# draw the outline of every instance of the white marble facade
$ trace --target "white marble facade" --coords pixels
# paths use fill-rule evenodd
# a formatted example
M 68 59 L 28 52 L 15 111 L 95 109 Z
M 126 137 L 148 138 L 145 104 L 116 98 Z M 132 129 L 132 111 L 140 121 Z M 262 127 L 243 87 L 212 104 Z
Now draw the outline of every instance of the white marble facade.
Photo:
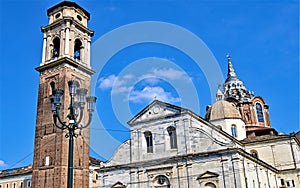
M 125 187 L 136 188 L 140 187 L 163 188 L 171 187 L 182 188 L 239 188 L 243 187 L 248 188 L 275 188 L 287 186 L 287 184 L 295 187 L 299 186 L 299 172 L 291 171 L 287 167 L 284 176 L 283 169 L 273 165 L 267 150 L 261 149 L 265 146 L 262 141 L 257 145 L 246 139 L 242 140 L 238 140 L 218 127 L 208 122 L 189 110 L 156 100 L 155 100 L 127 123 L 131 126 L 131 139 L 123 143 L 117 150 L 113 156 L 109 161 L 101 163 L 98 173 L 98 187 Z M 294 154 L 294 159 L 288 158 L 293 161 L 299 160 L 299 142 L 297 143 L 297 139 L 291 136 L 284 136 L 290 140 L 293 140 Z M 284 146 L 279 150 L 285 150 L 286 153 L 292 153 L 290 144 Z M 253 148 L 257 151 L 259 156 L 253 154 Z M 277 154 L 279 159 L 285 156 Z M 276 142 L 277 137 L 273 136 Z M 267 144 L 266 147 L 272 147 Z M 280 185 L 284 182 L 284 186 Z M 296 167 L 299 171 L 299 166 Z

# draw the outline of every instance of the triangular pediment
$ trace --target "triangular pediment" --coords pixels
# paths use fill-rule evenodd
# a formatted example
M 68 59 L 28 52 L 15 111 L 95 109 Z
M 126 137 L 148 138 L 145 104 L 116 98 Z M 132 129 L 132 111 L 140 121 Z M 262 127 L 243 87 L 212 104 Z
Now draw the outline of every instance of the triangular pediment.
M 215 178 L 219 176 L 218 174 L 213 172 L 207 171 L 206 172 L 200 175 L 199 175 L 197 179 L 202 179 Z
M 166 103 L 156 100 L 155 100 L 145 108 L 129 121 L 128 124 L 131 125 L 131 126 L 136 124 L 164 118 L 173 116 L 181 114 L 186 109 L 177 106 Z
M 120 182 L 115 183 L 112 187 L 113 188 L 125 188 L 125 185 Z

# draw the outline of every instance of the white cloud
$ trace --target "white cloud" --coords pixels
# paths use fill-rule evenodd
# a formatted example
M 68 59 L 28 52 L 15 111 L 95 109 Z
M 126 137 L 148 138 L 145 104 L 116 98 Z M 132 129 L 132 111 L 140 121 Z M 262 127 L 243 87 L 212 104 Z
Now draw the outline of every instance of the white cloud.
M 135 76 L 131 74 L 127 74 L 126 76 L 125 74 L 123 78 L 127 80 L 133 79 Z
M 126 93 L 127 93 L 131 91 L 133 87 L 119 86 L 120 87 L 115 87 L 112 91 L 113 94 Z
M 157 99 L 166 102 L 179 102 L 180 100 L 180 98 L 173 97 L 171 92 L 167 92 L 161 87 L 153 87 L 147 86 L 140 90 L 136 90 L 132 91 L 129 97 L 129 99 L 131 102 L 138 103 L 142 103 L 151 101 L 155 99 Z
M 122 93 L 126 93 L 130 92 L 133 86 L 130 85 L 130 79 L 131 79 L 133 78 L 129 75 L 125 75 L 124 77 L 119 79 L 120 78 L 116 78 L 115 81 L 112 92 L 114 94 Z M 129 87 L 128 85 L 129 83 Z
M 115 75 L 111 75 L 107 77 L 102 77 L 98 80 L 99 86 L 99 88 L 104 89 L 108 89 L 112 88 L 113 85 L 115 81 L 116 77 Z
M 134 76 L 130 74 L 123 76 L 123 78 L 119 78 L 113 74 L 106 77 L 101 77 L 98 81 L 99 88 L 103 90 L 107 89 L 111 89 L 113 88 L 112 92 L 115 94 L 118 93 L 124 93 L 129 92 L 132 88 L 132 86 L 127 86 L 130 82 L 131 84 L 130 80 L 134 78 Z
M 6 164 L 5 163 L 3 160 L 0 160 L 0 167 L 6 167 L 8 165 Z
M 171 68 L 165 68 L 161 69 L 153 69 L 151 70 L 147 73 L 140 76 L 139 77 L 138 79 L 140 80 L 145 79 L 150 82 L 156 81 L 158 84 L 159 79 L 163 79 L 172 81 L 181 80 L 179 81 L 191 82 L 192 80 L 192 78 L 188 76 L 187 75 L 185 72 Z
M 132 92 L 129 100 L 134 102 L 147 100 L 146 101 L 152 100 L 156 97 L 161 100 L 168 102 L 178 102 L 180 99 L 172 97 L 172 93 L 164 91 L 163 87 L 156 87 L 160 83 L 160 79 L 164 79 L 167 81 L 175 81 L 179 80 L 181 81 L 190 82 L 192 78 L 188 77 L 186 73 L 180 70 L 175 69 L 171 68 L 162 68 L 160 69 L 157 68 L 150 70 L 144 74 L 136 75 L 130 74 L 126 74 L 122 76 L 116 76 L 113 74 L 105 77 L 101 77 L 98 81 L 99 88 L 103 90 L 108 89 L 112 89 L 112 94 L 127 94 Z M 136 91 L 138 90 L 132 91 L 133 87 L 134 89 L 134 84 L 143 80 L 147 87 L 140 91 Z
M 185 72 L 171 68 L 165 68 L 163 69 L 153 69 L 152 72 L 155 76 L 163 78 L 166 78 L 170 80 L 180 80 L 178 79 L 183 80 L 189 81 L 192 79 L 186 75 Z

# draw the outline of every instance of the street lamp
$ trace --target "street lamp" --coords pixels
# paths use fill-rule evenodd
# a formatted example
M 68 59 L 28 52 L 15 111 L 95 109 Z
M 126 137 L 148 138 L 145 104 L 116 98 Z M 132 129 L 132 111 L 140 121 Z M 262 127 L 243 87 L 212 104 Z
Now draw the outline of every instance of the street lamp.
M 51 99 L 51 103 L 54 123 L 56 127 L 62 130 L 68 129 L 68 133 L 64 136 L 69 139 L 69 146 L 68 169 L 68 188 L 72 188 L 73 184 L 73 137 L 76 137 L 75 130 L 80 129 L 86 128 L 90 124 L 95 107 L 96 97 L 92 96 L 86 97 L 87 89 L 83 88 L 78 88 L 79 84 L 76 80 L 72 80 L 68 82 L 69 92 L 71 99 L 69 107 L 69 114 L 67 115 L 69 122 L 67 123 L 63 121 L 60 115 L 60 110 L 62 98 L 64 91 L 61 89 L 54 89 Z M 85 125 L 80 124 L 81 120 L 82 122 L 84 108 L 87 101 L 87 109 L 89 117 L 87 124 Z M 77 97 L 77 100 L 74 98 Z

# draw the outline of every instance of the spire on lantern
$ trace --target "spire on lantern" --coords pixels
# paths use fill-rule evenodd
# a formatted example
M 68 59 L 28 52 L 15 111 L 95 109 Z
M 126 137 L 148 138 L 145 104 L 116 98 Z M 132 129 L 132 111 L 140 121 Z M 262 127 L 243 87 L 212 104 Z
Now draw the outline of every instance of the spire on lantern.
M 223 94 L 225 99 L 229 97 L 232 97 L 240 101 L 246 101 L 250 100 L 251 97 L 249 93 L 243 83 L 237 76 L 234 69 L 232 64 L 230 55 L 228 53 L 227 55 L 228 67 L 227 78 L 225 81 L 225 83 L 223 85 Z M 218 90 L 216 98 L 218 99 L 223 98 Z
M 227 78 L 232 77 L 230 78 L 234 77 L 237 77 L 233 67 L 232 62 L 231 64 L 230 54 L 227 54 L 228 64 L 228 69 Z

